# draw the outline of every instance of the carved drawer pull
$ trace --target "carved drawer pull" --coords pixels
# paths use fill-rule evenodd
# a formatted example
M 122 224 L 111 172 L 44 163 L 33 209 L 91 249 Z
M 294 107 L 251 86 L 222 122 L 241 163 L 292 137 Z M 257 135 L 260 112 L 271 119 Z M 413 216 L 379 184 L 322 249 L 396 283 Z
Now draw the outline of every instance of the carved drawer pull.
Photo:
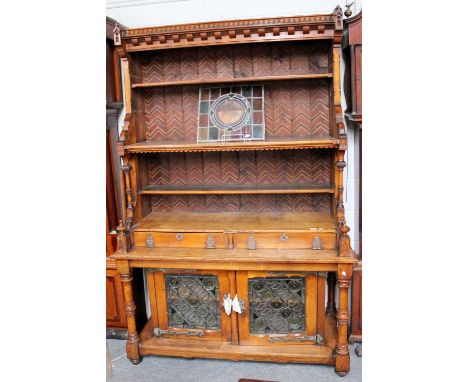
M 247 249 L 251 250 L 255 250 L 256 248 L 256 240 L 254 236 L 249 236 L 247 240 Z
M 148 234 L 146 241 L 146 247 L 149 248 L 153 248 L 155 247 L 155 243 L 153 238 L 151 234 Z
M 315 250 L 321 250 L 322 248 L 322 244 L 321 240 L 319 236 L 315 236 L 312 243 L 312 249 Z
M 182 233 L 177 233 L 176 236 L 176 240 L 180 241 L 183 240 L 184 236 Z
M 214 249 L 215 247 L 215 241 L 212 235 L 208 235 L 206 242 L 206 248 L 209 249 Z
M 288 235 L 287 235 L 283 233 L 283 234 L 280 235 L 280 240 L 284 242 L 288 240 Z

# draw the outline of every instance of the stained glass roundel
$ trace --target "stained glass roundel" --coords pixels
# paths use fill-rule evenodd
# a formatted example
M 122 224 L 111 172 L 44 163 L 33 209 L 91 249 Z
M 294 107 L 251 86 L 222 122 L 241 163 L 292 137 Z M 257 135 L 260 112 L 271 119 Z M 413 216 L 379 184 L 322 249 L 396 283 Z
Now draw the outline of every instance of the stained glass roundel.
M 240 94 L 230 93 L 221 96 L 214 101 L 210 109 L 210 113 L 209 113 L 211 122 L 218 128 L 233 131 L 241 128 L 250 120 L 251 109 L 249 101 Z

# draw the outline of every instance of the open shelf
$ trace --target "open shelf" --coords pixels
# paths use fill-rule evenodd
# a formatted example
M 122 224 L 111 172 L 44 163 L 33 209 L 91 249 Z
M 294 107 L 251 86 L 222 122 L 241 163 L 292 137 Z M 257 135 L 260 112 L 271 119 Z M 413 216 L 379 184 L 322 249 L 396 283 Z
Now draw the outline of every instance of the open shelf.
M 273 139 L 258 141 L 241 141 L 219 142 L 211 142 L 199 143 L 192 141 L 161 141 L 157 142 L 151 141 L 142 142 L 126 145 L 125 149 L 130 153 L 175 152 L 193 152 L 216 151 L 231 151 L 254 150 L 273 150 L 296 149 L 323 148 L 337 148 L 339 139 L 328 136 L 317 136 L 303 139 L 291 138 Z
M 301 184 L 293 185 L 234 185 L 218 186 L 196 185 L 172 186 L 154 185 L 145 187 L 139 191 L 139 194 L 144 195 L 159 195 L 163 194 L 176 195 L 203 194 L 292 194 L 315 193 L 333 193 L 334 189 L 328 185 Z
M 166 87 L 173 86 L 207 85 L 214 84 L 220 84 L 243 83 L 254 82 L 277 81 L 298 80 L 309 79 L 332 78 L 334 74 L 330 73 L 321 73 L 319 74 L 289 75 L 279 76 L 261 76 L 245 77 L 229 78 L 209 79 L 199 80 L 201 79 L 157 82 L 147 83 L 138 83 L 132 84 L 132 88 L 136 89 L 141 88 Z
M 334 351 L 337 340 L 336 318 L 332 315 L 325 316 L 325 340 L 327 342 L 323 345 L 313 345 L 303 344 L 283 346 L 269 345 L 264 346 L 240 345 L 229 342 L 188 340 L 180 341 L 180 339 L 167 337 L 155 337 L 153 333 L 154 325 L 150 317 L 141 333 L 140 355 L 147 355 L 174 356 L 188 358 L 212 358 L 210 359 L 227 358 L 234 360 L 267 361 L 272 361 L 284 363 L 294 362 L 295 363 L 316 363 L 329 365 L 333 365 L 335 361 Z

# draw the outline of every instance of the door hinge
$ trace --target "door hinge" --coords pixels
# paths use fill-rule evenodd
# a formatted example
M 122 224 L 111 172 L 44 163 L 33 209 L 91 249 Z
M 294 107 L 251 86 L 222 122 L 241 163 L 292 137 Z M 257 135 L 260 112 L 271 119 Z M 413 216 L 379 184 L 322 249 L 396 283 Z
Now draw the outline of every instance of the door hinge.
M 311 336 L 294 337 L 278 336 L 270 336 L 268 341 L 272 343 L 277 342 L 299 342 L 312 341 L 316 343 L 318 345 L 323 345 L 324 341 L 322 336 L 319 334 L 315 334 L 317 335 Z
M 175 336 L 188 336 L 203 337 L 204 333 L 201 331 L 175 331 L 170 329 L 166 330 L 163 330 L 159 328 L 155 328 L 153 331 L 155 336 L 160 337 L 164 335 Z

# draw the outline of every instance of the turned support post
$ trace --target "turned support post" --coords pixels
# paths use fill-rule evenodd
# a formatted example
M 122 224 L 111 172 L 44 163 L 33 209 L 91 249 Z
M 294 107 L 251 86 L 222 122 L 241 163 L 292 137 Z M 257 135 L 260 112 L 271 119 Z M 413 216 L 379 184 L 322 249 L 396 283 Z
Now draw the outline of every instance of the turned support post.
M 326 310 L 326 314 L 335 314 L 336 312 L 336 305 L 335 303 L 336 299 L 335 295 L 336 279 L 336 273 L 334 272 L 328 272 L 327 276 L 328 296 Z
M 134 365 L 138 364 L 141 360 L 139 352 L 139 337 L 136 326 L 135 312 L 136 308 L 133 298 L 132 278 L 132 270 L 127 265 L 119 266 L 118 267 L 123 287 L 124 299 L 128 330 L 128 337 L 126 347 L 127 357 Z
M 338 311 L 336 316 L 337 322 L 337 341 L 335 353 L 336 353 L 336 359 L 335 370 L 339 376 L 344 376 L 350 371 L 350 358 L 348 342 L 348 321 L 349 317 L 348 310 L 348 292 L 350 284 L 350 280 L 352 275 L 352 266 L 340 266 L 338 269 L 337 281 L 339 292 L 339 296 Z

